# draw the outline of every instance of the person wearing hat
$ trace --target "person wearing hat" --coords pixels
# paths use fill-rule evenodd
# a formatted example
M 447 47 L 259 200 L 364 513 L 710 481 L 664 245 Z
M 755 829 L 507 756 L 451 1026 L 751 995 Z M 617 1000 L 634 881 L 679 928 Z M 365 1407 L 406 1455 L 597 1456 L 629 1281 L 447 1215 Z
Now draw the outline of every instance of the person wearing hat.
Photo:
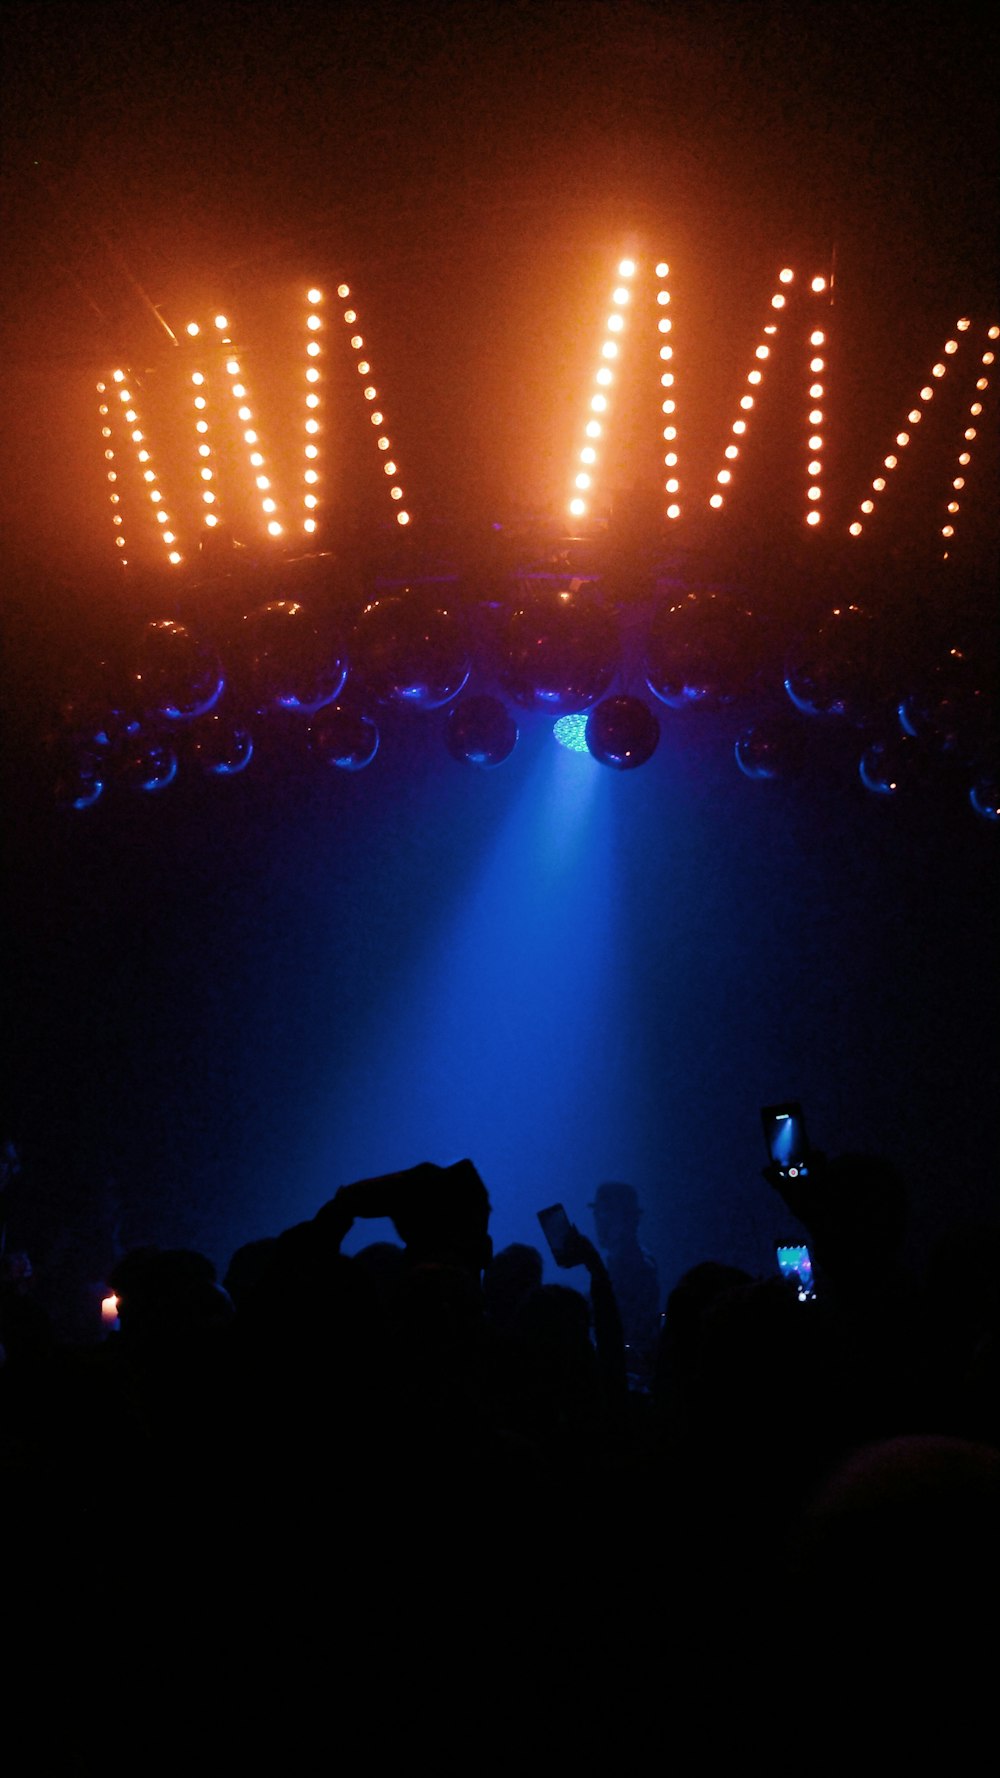
M 660 1331 L 663 1306 L 656 1259 L 639 1244 L 638 1231 L 642 1211 L 635 1188 L 626 1182 L 604 1181 L 599 1186 L 591 1203 L 597 1242 L 603 1252 L 624 1328 L 630 1374 L 640 1385 L 649 1381 Z

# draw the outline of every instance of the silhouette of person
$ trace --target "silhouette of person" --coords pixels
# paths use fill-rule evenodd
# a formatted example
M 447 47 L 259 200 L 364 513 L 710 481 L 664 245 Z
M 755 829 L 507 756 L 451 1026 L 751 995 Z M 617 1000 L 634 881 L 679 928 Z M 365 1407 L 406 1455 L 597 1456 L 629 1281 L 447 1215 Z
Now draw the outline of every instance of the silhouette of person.
M 590 1203 L 598 1244 L 604 1253 L 625 1336 L 629 1374 L 643 1382 L 650 1380 L 661 1327 L 662 1297 L 657 1265 L 653 1256 L 639 1244 L 638 1229 L 642 1212 L 637 1192 L 631 1184 L 618 1181 L 604 1181 L 598 1186 L 594 1200 Z

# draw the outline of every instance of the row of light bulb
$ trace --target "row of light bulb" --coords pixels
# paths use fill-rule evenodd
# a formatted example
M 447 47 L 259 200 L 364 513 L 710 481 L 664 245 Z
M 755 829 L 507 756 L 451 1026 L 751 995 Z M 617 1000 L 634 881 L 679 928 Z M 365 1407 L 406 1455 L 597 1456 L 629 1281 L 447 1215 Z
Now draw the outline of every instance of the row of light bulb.
M 960 501 L 954 496 L 965 487 L 965 473 L 971 462 L 971 445 L 978 435 L 978 427 L 973 423 L 981 416 L 983 409 L 982 397 L 989 385 L 987 370 L 994 364 L 995 352 L 988 345 L 980 357 L 981 373 L 976 382 L 976 395 L 969 407 L 955 474 L 952 480 L 952 494 L 947 503 L 947 515 L 939 533 L 946 542 L 954 536 L 954 519 L 960 509 Z M 932 367 L 929 380 L 920 389 L 918 399 L 922 406 L 915 405 L 908 411 L 906 423 L 911 428 L 918 426 L 935 394 L 935 387 L 941 384 L 962 343 L 960 336 L 968 334 L 971 328 L 971 318 L 962 317 L 956 322 L 955 334 L 945 341 L 941 357 Z M 860 504 L 859 512 L 869 519 L 876 509 L 875 495 L 882 496 L 888 485 L 888 478 L 900 465 L 900 453 L 905 451 L 912 441 L 912 433 L 904 428 L 895 435 L 895 449 L 887 454 L 871 483 L 871 491 Z M 857 517 L 849 526 L 851 536 L 861 536 L 865 521 Z M 993 324 L 987 330 L 987 341 L 995 341 L 1000 335 L 1000 326 Z
M 618 266 L 619 283 L 613 291 L 593 392 L 589 399 L 589 415 L 584 428 L 586 442 L 579 451 L 569 515 L 577 520 L 587 515 L 609 409 L 609 391 L 615 380 L 615 368 L 637 268 L 635 261 L 625 258 Z M 670 267 L 662 261 L 656 265 L 658 321 L 661 403 L 665 477 L 666 517 L 673 520 L 681 516 L 674 354 L 671 342 L 672 320 L 665 312 L 671 300 L 666 282 Z M 709 507 L 720 510 L 732 483 L 733 467 L 739 455 L 779 325 L 773 318 L 763 329 L 764 337 L 755 348 L 755 363 L 746 377 L 748 388 L 740 400 L 740 414 L 731 426 L 732 440 L 725 448 L 725 464 L 716 474 L 716 491 L 709 497 Z M 806 524 L 819 524 L 821 462 L 823 411 L 817 404 L 825 398 L 825 384 L 819 380 L 827 368 L 821 350 L 826 344 L 825 332 L 817 328 L 810 333 L 810 373 L 809 448 Z M 786 288 L 795 278 L 792 270 L 784 267 L 778 274 L 779 287 L 771 297 L 771 311 L 778 312 L 786 306 Z M 815 295 L 828 290 L 828 279 L 816 275 L 809 286 Z

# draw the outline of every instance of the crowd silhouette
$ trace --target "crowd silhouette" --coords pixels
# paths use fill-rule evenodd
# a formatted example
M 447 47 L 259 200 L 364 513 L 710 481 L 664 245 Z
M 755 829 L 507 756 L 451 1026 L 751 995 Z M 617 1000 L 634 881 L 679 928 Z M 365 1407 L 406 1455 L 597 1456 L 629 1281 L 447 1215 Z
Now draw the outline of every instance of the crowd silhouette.
M 964 1723 L 985 1695 L 994 1643 L 979 1606 L 995 1611 L 1000 1493 L 1000 1231 L 955 1224 L 918 1278 L 902 1262 L 907 1195 L 891 1163 L 874 1156 L 814 1156 L 807 1181 L 764 1176 L 808 1234 L 817 1289 L 808 1302 L 781 1276 L 756 1277 L 722 1257 L 696 1264 L 666 1290 L 649 1327 L 650 1262 L 635 1261 L 638 1198 L 619 1183 L 594 1198 L 625 1215 L 630 1263 L 596 1211 L 597 1243 L 573 1227 L 563 1283 L 545 1283 L 541 1250 L 523 1242 L 492 1252 L 490 1193 L 472 1161 L 430 1164 L 344 1186 L 309 1220 L 237 1249 L 222 1279 L 206 1254 L 144 1246 L 122 1254 L 110 1270 L 118 1323 L 80 1341 L 61 1337 L 37 1290 L 29 1256 L 5 1241 L 0 1282 L 0 1424 L 9 1627 L 21 1583 L 43 1597 L 47 1637 L 66 1633 L 83 1662 L 104 1601 L 115 1614 L 116 1670 L 170 1666 L 182 1697 L 222 1640 L 252 1685 L 291 1687 L 324 1649 L 338 1648 L 332 1717 L 373 1739 L 408 1710 L 436 1714 L 436 1735 L 518 1722 L 523 1736 L 544 1702 L 564 1756 L 639 1763 L 639 1743 L 684 1732 L 692 1747 L 768 1732 L 789 1709 L 828 1747 L 886 1721 L 921 1720 L 949 1668 L 961 1677 Z M 342 1252 L 348 1232 L 385 1217 L 399 1236 Z

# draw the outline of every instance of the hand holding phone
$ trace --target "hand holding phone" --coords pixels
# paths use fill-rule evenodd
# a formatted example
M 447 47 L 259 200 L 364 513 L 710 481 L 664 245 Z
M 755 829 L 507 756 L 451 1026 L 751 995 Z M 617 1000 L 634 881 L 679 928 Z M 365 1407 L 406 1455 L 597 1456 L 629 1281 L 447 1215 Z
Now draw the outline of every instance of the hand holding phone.
M 776 1248 L 777 1263 L 782 1277 L 794 1284 L 799 1301 L 814 1301 L 816 1297 L 811 1255 L 807 1244 L 779 1244 Z
M 538 1211 L 537 1217 L 550 1250 L 557 1265 L 567 1267 L 577 1263 L 574 1253 L 574 1238 L 576 1231 L 562 1204 L 555 1204 Z
M 802 1108 L 798 1102 L 785 1102 L 761 1108 L 762 1123 L 769 1161 L 783 1179 L 792 1180 L 808 1178 L 810 1168 L 810 1154 Z

